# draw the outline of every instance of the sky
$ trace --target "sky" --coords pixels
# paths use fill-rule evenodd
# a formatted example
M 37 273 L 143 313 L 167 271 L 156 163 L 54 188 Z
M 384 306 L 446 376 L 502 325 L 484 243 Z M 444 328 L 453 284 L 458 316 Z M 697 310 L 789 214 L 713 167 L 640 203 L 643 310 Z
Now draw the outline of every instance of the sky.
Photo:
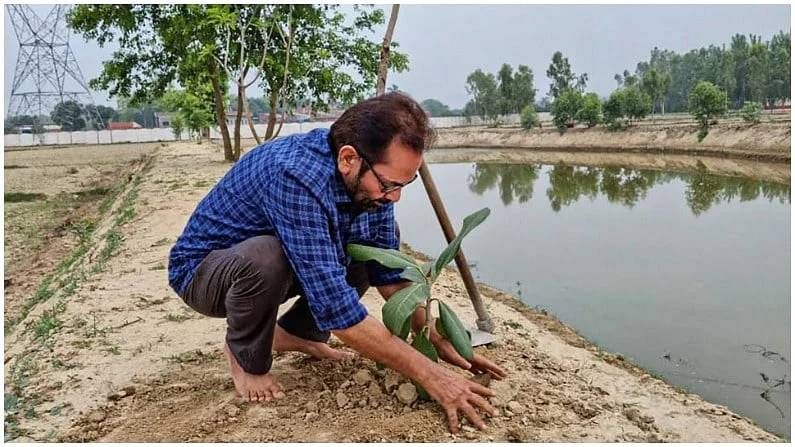
M 400 50 L 409 56 L 410 72 L 389 74 L 388 85 L 395 84 L 418 100 L 436 98 L 452 108 L 461 108 L 469 98 L 465 89 L 466 76 L 478 68 L 495 74 L 503 63 L 528 65 L 534 73 L 538 101 L 548 92 L 550 82 L 545 73 L 554 52 L 560 50 L 569 60 L 575 73 L 588 72 L 589 80 L 587 89 L 605 97 L 616 87 L 613 75 L 627 69 L 633 71 L 638 61 L 647 60 L 652 47 L 682 52 L 712 44 L 729 44 L 732 34 L 761 34 L 764 41 L 780 30 L 791 32 L 790 5 L 425 5 L 401 5 L 394 36 Z M 87 81 L 101 72 L 101 63 L 111 56 L 114 46 L 104 48 L 73 34 L 70 44 Z M 18 43 L 6 12 L 4 48 L 4 112 L 7 108 L 18 50 Z M 116 101 L 104 92 L 92 92 L 95 103 L 114 106 Z M 33 9 L 43 17 L 51 7 L 36 4 Z M 381 41 L 386 25 L 376 29 L 372 39 Z M 261 89 L 251 89 L 248 97 L 262 95 Z M 385 10 L 388 18 L 389 6 L 382 5 Z

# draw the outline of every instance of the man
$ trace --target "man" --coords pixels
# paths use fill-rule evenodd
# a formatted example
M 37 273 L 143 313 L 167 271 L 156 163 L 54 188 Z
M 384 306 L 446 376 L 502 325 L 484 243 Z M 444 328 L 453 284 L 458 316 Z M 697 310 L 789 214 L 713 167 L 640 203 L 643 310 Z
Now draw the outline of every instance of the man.
M 495 414 L 486 399 L 493 392 L 433 362 L 390 333 L 380 321 L 369 316 L 358 298 L 373 284 L 385 299 L 409 284 L 400 278 L 400 271 L 387 269 L 374 263 L 351 263 L 344 249 L 349 242 L 396 249 L 399 244 L 393 204 L 400 199 L 401 189 L 416 179 L 424 151 L 433 136 L 425 113 L 417 103 L 401 93 L 389 93 L 359 103 L 346 111 L 328 130 L 320 129 L 279 139 L 251 150 L 222 179 L 198 205 L 169 256 L 169 283 L 190 307 L 204 315 L 227 318 L 225 352 L 237 392 L 251 401 L 268 401 L 285 396 L 277 380 L 270 372 L 273 351 L 300 351 L 319 358 L 341 359 L 347 355 L 326 345 L 331 333 L 360 353 L 417 381 L 446 410 L 451 432 L 458 432 L 458 410 L 482 430 L 485 426 L 476 408 Z M 468 370 L 502 379 L 506 373 L 491 361 L 476 355 L 470 362 L 458 355 L 452 345 L 434 331 L 430 337 L 444 360 Z M 278 306 L 295 295 L 301 296 L 277 322 Z M 425 312 L 420 307 L 413 317 L 415 331 L 424 322 Z

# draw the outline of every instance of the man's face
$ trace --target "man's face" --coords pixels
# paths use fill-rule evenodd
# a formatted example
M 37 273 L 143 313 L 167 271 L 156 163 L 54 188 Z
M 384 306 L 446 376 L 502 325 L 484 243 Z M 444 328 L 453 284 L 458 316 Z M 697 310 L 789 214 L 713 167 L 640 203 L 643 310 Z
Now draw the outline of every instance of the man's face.
M 338 167 L 344 179 L 347 191 L 356 205 L 365 211 L 372 211 L 385 204 L 399 201 L 401 194 L 401 188 L 390 191 L 395 185 L 406 184 L 414 179 L 422 162 L 422 157 L 411 149 L 394 140 L 388 147 L 384 159 L 380 162 L 376 162 L 372 165 L 359 154 L 353 146 L 346 145 L 340 148 L 338 159 Z

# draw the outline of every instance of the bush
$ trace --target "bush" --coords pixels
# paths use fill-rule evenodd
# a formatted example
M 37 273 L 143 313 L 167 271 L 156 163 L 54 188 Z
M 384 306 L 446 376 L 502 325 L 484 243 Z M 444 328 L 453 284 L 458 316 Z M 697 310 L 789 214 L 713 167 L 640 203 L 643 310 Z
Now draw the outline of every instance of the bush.
M 602 107 L 604 122 L 612 129 L 618 129 L 623 127 L 623 122 L 625 114 L 624 111 L 624 102 L 625 104 L 624 95 L 624 88 L 613 91 Z
M 711 83 L 706 81 L 700 81 L 691 91 L 688 97 L 688 109 L 691 115 L 697 120 L 700 125 L 698 138 L 701 142 L 708 133 L 710 124 L 726 113 L 728 100 L 727 94 Z
M 532 105 L 528 105 L 522 109 L 521 114 L 521 124 L 522 128 L 526 129 L 530 129 L 536 127 L 541 127 L 541 123 L 537 113 Z
M 583 99 L 582 95 L 579 91 L 572 89 L 568 89 L 561 94 L 553 103 L 551 113 L 553 117 L 553 124 L 557 127 L 561 134 L 564 133 L 567 127 L 572 127 L 576 119 L 578 111 L 580 110 Z
M 588 93 L 582 98 L 581 105 L 576 115 L 577 122 L 578 121 L 585 124 L 590 128 L 600 123 L 602 119 L 602 107 L 600 99 L 596 93 Z
M 758 124 L 761 120 L 761 116 L 762 108 L 761 103 L 755 102 L 746 102 L 741 112 L 741 116 L 745 122 L 749 122 L 754 124 Z
M 623 97 L 623 104 L 622 108 L 624 115 L 630 121 L 644 119 L 650 112 L 652 107 L 652 101 L 650 96 L 646 93 L 642 91 L 639 87 L 634 86 L 626 88 Z
M 650 112 L 652 105 L 651 97 L 636 86 L 633 86 L 615 90 L 603 105 L 602 108 L 605 123 L 612 129 L 620 129 L 630 125 L 633 120 L 637 120 L 645 118 Z

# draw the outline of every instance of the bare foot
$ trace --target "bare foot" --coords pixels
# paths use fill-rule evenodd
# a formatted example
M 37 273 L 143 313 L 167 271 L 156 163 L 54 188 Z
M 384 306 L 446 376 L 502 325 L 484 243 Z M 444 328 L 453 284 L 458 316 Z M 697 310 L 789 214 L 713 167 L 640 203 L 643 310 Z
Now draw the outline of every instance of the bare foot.
M 274 376 L 268 373 L 260 375 L 250 374 L 244 371 L 236 359 L 232 354 L 226 342 L 224 345 L 224 352 L 228 361 L 232 378 L 236 389 L 240 396 L 252 402 L 260 402 L 264 401 L 269 402 L 274 399 L 281 399 L 284 395 L 281 386 Z
M 288 333 L 277 324 L 275 328 L 273 346 L 273 350 L 278 352 L 295 351 L 304 353 L 319 359 L 326 359 L 341 360 L 353 358 L 354 354 L 342 351 L 332 348 L 326 343 L 307 340 Z

